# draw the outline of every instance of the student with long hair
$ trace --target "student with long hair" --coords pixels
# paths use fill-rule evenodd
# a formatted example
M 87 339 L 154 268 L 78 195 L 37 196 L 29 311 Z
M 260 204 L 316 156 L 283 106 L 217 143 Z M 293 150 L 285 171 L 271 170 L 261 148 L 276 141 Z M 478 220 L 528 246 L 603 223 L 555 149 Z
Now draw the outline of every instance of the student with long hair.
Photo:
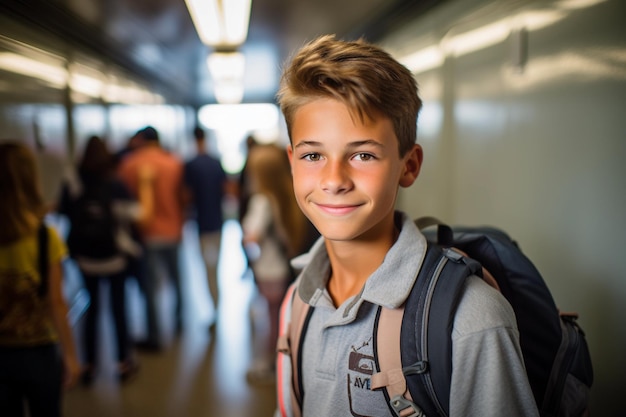
M 24 417 L 26 406 L 31 417 L 57 417 L 61 415 L 62 403 L 62 387 L 73 385 L 81 371 L 70 326 L 67 320 L 68 309 L 62 293 L 62 260 L 66 255 L 66 248 L 61 238 L 54 229 L 46 226 L 42 235 L 47 236 L 47 264 L 44 268 L 39 266 L 39 231 L 46 213 L 33 153 L 25 145 L 15 142 L 2 142 L 0 146 L 0 258 L 0 410 L 4 417 Z M 41 276 L 41 271 L 47 271 L 47 276 Z
M 125 286 L 128 273 L 128 261 L 141 255 L 141 246 L 131 240 L 130 223 L 141 219 L 142 207 L 131 196 L 125 185 L 114 176 L 114 160 L 104 141 L 98 135 L 89 138 L 78 166 L 78 175 L 68 177 L 62 189 L 58 211 L 68 217 L 70 224 L 68 243 L 70 254 L 79 268 L 90 298 L 90 305 L 86 313 L 84 333 L 82 343 L 85 358 L 82 379 L 83 385 L 90 385 L 97 373 L 98 319 L 101 296 L 100 291 L 102 281 L 109 283 L 111 308 L 113 314 L 117 353 L 117 374 L 120 380 L 125 381 L 136 373 L 137 365 L 131 354 L 126 309 L 126 293 Z
M 274 145 L 257 145 L 251 151 L 248 157 L 247 168 L 252 192 L 246 214 L 242 221 L 244 247 L 253 248 L 248 253 L 255 281 L 260 294 L 266 299 L 268 307 L 269 328 L 268 343 L 263 359 L 247 373 L 251 382 L 273 379 L 274 373 L 273 367 L 274 355 L 278 332 L 278 320 L 280 303 L 293 276 L 289 262 L 291 258 L 306 250 L 307 234 L 309 232 L 308 221 L 299 208 L 294 195 L 288 159 L 284 149 Z

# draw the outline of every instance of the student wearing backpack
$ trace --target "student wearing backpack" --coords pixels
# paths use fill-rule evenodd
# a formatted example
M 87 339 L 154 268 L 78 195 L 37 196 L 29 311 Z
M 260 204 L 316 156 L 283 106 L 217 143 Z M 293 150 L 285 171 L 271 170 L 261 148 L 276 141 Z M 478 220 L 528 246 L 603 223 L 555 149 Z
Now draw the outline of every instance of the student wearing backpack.
M 90 304 L 87 310 L 82 345 L 84 353 L 84 365 L 81 380 L 84 385 L 90 385 L 97 373 L 99 313 L 101 284 L 106 281 L 109 285 L 111 309 L 113 313 L 117 355 L 117 375 L 121 381 L 127 380 L 137 372 L 138 367 L 130 349 L 126 302 L 126 282 L 129 261 L 141 255 L 141 246 L 131 239 L 130 224 L 145 218 L 149 210 L 151 198 L 144 196 L 144 203 L 141 207 L 130 195 L 128 190 L 114 175 L 114 160 L 104 141 L 95 135 L 88 140 L 78 167 L 78 175 L 69 175 L 62 188 L 58 212 L 66 216 L 71 224 L 67 239 L 71 257 L 75 260 L 83 278 L 84 285 L 90 297 Z
M 323 36 L 304 46 L 295 56 L 283 73 L 278 99 L 287 124 L 290 141 L 288 149 L 296 197 L 301 208 L 322 235 L 307 256 L 307 262 L 294 285 L 293 297 L 299 297 L 310 306 L 305 335 L 298 346 L 285 344 L 292 299 L 287 295 L 283 305 L 277 369 L 279 411 L 282 416 L 391 416 L 396 415 L 385 389 L 372 390 L 372 376 L 378 372 L 374 346 L 376 342 L 375 326 L 381 306 L 394 309 L 403 305 L 410 293 L 426 252 L 426 239 L 407 215 L 395 210 L 398 187 L 410 187 L 418 176 L 422 162 L 422 149 L 416 142 L 416 122 L 421 103 L 413 75 L 383 50 L 364 41 L 346 42 Z M 526 374 L 513 310 L 504 297 L 477 276 L 471 276 L 463 289 L 456 314 L 453 319 L 449 416 L 539 416 Z M 287 353 L 299 352 L 295 368 Z
M 290 283 L 293 279 L 289 259 L 306 250 L 308 223 L 298 206 L 294 196 L 287 157 L 283 148 L 274 144 L 255 145 L 249 154 L 247 167 L 250 178 L 251 193 L 248 208 L 242 221 L 243 245 L 247 250 L 256 285 L 260 294 L 267 303 L 267 316 L 269 320 L 269 328 L 265 339 L 268 343 L 259 351 L 258 359 L 247 372 L 247 380 L 253 383 L 275 382 L 274 351 L 278 336 L 278 321 L 281 302 Z
M 42 196 L 33 153 L 24 145 L 17 142 L 2 142 L 0 146 L 0 249 L 0 414 L 5 417 L 59 417 L 62 413 L 62 388 L 74 385 L 81 371 L 71 328 L 67 319 L 68 307 L 63 295 L 62 281 L 63 275 L 62 261 L 68 253 L 64 242 L 55 230 L 45 225 L 43 221 L 46 209 Z

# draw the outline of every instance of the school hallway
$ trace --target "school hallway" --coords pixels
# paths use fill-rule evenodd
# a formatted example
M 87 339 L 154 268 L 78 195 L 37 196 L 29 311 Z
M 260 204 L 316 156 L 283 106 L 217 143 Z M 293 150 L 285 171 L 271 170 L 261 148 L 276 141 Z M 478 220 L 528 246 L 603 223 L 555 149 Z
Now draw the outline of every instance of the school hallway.
M 240 246 L 241 230 L 237 221 L 227 220 L 223 229 L 220 266 L 218 271 L 221 289 L 221 302 L 215 330 L 209 331 L 209 324 L 214 314 L 208 291 L 193 222 L 186 224 L 181 254 L 182 288 L 184 319 L 184 330 L 176 337 L 174 330 L 173 292 L 168 280 L 160 280 L 161 321 L 166 342 L 164 349 L 160 353 L 136 352 L 140 368 L 135 378 L 122 384 L 117 381 L 115 371 L 112 319 L 103 298 L 99 335 L 100 354 L 98 374 L 91 387 L 77 386 L 66 392 L 64 400 L 64 417 L 271 417 L 276 406 L 275 387 L 272 383 L 251 384 L 246 381 L 246 371 L 253 362 L 267 324 L 262 313 L 264 303 L 258 298 L 251 273 L 245 268 L 245 260 Z M 135 281 L 128 281 L 129 326 L 133 338 L 141 338 L 144 325 L 143 301 Z M 73 315 L 78 316 L 87 299 L 79 292 L 72 292 Z M 76 271 L 69 266 L 67 276 L 68 286 L 77 285 Z M 81 330 L 81 319 L 77 318 L 75 328 L 79 338 Z M 105 298 L 108 292 L 102 291 Z

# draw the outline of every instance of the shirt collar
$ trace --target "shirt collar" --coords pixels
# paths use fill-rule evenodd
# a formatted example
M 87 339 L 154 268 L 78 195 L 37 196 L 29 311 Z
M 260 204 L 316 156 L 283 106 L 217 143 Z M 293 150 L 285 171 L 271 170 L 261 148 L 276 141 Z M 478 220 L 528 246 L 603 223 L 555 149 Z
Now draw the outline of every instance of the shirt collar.
M 409 295 L 426 252 L 426 240 L 412 220 L 405 214 L 401 212 L 396 212 L 396 220 L 400 227 L 400 232 L 397 240 L 388 252 L 379 268 L 373 272 L 367 280 L 357 299 L 351 298 L 345 302 L 353 305 L 360 304 L 358 298 L 389 308 L 396 308 L 402 305 Z M 302 299 L 313 305 L 323 293 L 330 275 L 330 264 L 322 236 L 314 245 L 308 253 L 293 260 L 292 264 L 296 267 L 306 264 L 299 278 L 298 291 Z

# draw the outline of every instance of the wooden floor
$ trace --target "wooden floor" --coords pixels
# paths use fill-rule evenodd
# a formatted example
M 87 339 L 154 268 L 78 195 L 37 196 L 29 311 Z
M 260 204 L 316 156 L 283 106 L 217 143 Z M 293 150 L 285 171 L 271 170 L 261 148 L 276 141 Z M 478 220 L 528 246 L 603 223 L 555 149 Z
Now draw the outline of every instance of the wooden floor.
M 197 243 L 197 236 L 192 224 L 186 225 L 183 249 L 181 253 L 183 278 L 184 316 L 184 331 L 178 338 L 173 333 L 173 311 L 171 289 L 165 280 L 161 287 L 162 319 L 168 344 L 162 353 L 136 353 L 141 369 L 134 380 L 121 384 L 115 380 L 111 318 L 108 309 L 101 310 L 99 374 L 91 387 L 78 386 L 66 392 L 64 400 L 65 417 L 205 417 L 220 416 L 231 417 L 272 417 L 275 407 L 275 388 L 273 384 L 251 385 L 246 380 L 246 371 L 258 355 L 266 325 L 263 302 L 258 298 L 251 275 L 246 269 L 240 246 L 241 231 L 236 221 L 228 221 L 224 226 L 222 255 L 220 261 L 219 276 L 223 300 L 217 315 L 217 326 L 215 332 L 209 332 L 208 325 L 215 315 L 209 296 Z M 130 332 L 136 337 L 142 337 L 144 317 L 142 300 L 136 285 L 131 281 L 129 285 Z M 78 318 L 75 328 L 79 337 L 81 330 L 81 322 Z M 70 270 L 67 281 L 72 281 L 74 273 Z

